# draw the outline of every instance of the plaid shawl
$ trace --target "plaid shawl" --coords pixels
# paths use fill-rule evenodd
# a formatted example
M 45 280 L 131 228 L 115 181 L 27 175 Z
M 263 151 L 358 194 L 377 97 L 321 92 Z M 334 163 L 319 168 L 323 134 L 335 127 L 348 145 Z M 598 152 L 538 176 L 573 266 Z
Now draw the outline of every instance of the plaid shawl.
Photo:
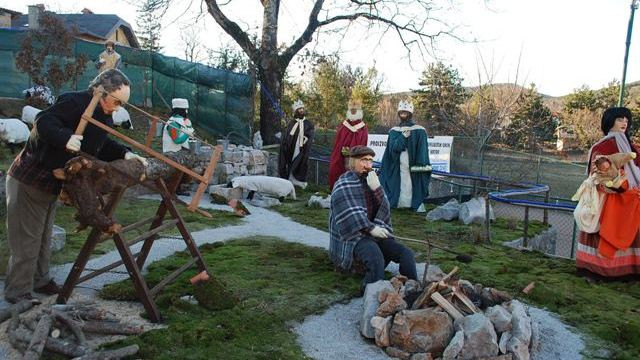
M 365 179 L 361 179 L 354 171 L 348 171 L 340 177 L 334 186 L 331 196 L 331 203 L 329 223 L 330 239 L 330 256 L 335 265 L 344 270 L 348 270 L 352 267 L 353 251 L 358 241 L 364 237 L 370 236 L 368 231 L 376 225 L 383 227 L 391 232 L 391 217 L 389 203 L 381 187 L 374 191 L 370 190 Z M 378 208 L 371 221 L 367 213 L 367 195 L 380 200 Z

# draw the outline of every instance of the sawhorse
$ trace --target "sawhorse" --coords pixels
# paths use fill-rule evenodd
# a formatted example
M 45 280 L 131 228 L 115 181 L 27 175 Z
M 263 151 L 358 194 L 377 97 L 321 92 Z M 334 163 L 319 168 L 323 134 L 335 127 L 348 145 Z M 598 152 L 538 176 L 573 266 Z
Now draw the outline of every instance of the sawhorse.
M 56 302 L 60 304 L 66 303 L 76 285 L 103 274 L 124 264 L 133 283 L 138 297 L 152 322 L 159 322 L 163 319 L 153 299 L 164 287 L 173 281 L 182 273 L 195 264 L 200 272 L 210 273 L 194 241 L 174 203 L 174 194 L 184 174 L 178 170 L 171 180 L 169 186 L 161 179 L 155 180 L 155 186 L 163 199 L 154 216 L 144 219 L 123 227 L 121 231 L 113 234 L 103 234 L 99 229 L 93 228 L 81 250 L 57 298 Z M 175 227 L 178 229 L 191 255 L 192 259 L 164 279 L 154 287 L 149 289 L 141 273 L 154 241 L 158 238 L 158 234 L 164 230 Z M 82 276 L 82 274 L 91 255 L 98 244 L 112 238 L 122 259 Z M 105 208 L 105 214 L 111 218 L 126 189 L 121 189 L 111 194 Z M 129 240 L 125 239 L 123 234 L 151 223 L 148 231 Z M 132 254 L 130 246 L 143 241 L 144 242 L 139 252 Z M 165 219 L 168 212 L 169 218 Z

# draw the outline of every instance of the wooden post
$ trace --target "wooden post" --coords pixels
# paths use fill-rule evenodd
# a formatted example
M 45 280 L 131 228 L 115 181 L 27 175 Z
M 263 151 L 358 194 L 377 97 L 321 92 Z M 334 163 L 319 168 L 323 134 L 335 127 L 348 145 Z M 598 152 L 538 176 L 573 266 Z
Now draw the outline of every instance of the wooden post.
M 544 225 L 548 225 L 549 224 L 548 220 L 548 210 L 546 207 L 543 211 L 543 223 Z M 545 204 L 548 204 L 549 202 L 550 196 L 550 192 L 548 189 L 545 194 Z
M 75 131 L 74 135 L 83 135 L 84 132 L 88 124 L 87 117 L 91 118 L 100 99 L 103 95 L 104 90 L 102 86 L 100 86 L 94 89 L 93 96 L 89 104 L 85 110 Z
M 150 127 L 146 136 L 145 143 L 146 147 L 151 147 L 153 138 L 155 137 L 156 129 L 157 131 L 158 120 L 155 118 L 151 118 L 151 122 Z
M 196 192 L 193 197 L 191 202 L 187 209 L 191 211 L 195 211 L 198 207 L 201 198 L 206 190 L 212 175 L 223 150 L 222 145 L 217 145 L 203 176 L 203 181 L 201 181 Z
M 491 243 L 491 237 L 490 216 L 490 199 L 489 194 L 487 194 L 485 200 L 485 219 L 486 239 L 486 243 Z
M 526 248 L 528 247 L 528 235 L 529 215 L 529 207 L 525 205 L 524 225 L 523 243 L 523 247 Z

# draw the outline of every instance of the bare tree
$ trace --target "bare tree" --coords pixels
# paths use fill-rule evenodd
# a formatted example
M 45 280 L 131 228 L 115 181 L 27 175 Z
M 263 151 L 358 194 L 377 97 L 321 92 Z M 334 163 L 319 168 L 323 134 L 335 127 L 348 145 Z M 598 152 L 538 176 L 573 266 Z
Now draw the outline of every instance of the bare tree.
M 198 62 L 202 61 L 206 57 L 203 54 L 203 46 L 201 41 L 200 34 L 202 30 L 199 26 L 192 25 L 182 29 L 181 33 L 181 37 L 183 48 L 184 56 L 186 61 L 194 62 Z
M 263 10 L 263 18 L 260 36 L 255 41 L 249 29 L 243 29 L 239 23 L 229 18 L 221 8 L 227 5 L 247 6 L 246 1 L 228 1 L 204 0 L 208 12 L 225 32 L 237 43 L 257 69 L 257 77 L 261 84 L 260 111 L 260 132 L 266 144 L 275 143 L 275 133 L 279 131 L 281 114 L 278 105 L 283 93 L 283 81 L 287 68 L 296 54 L 313 40 L 314 35 L 322 30 L 331 33 L 346 34 L 354 23 L 367 26 L 367 31 L 383 36 L 387 33 L 394 33 L 408 51 L 424 55 L 431 52 L 437 38 L 443 35 L 453 36 L 453 28 L 435 15 L 450 8 L 451 0 L 311 0 L 312 5 L 309 11 L 304 29 L 292 42 L 283 46 L 278 41 L 278 26 L 281 0 L 260 0 Z M 293 6 L 302 7 L 310 3 L 297 0 Z M 167 5 L 174 0 L 164 0 Z M 439 7 L 437 2 L 442 2 L 443 6 Z

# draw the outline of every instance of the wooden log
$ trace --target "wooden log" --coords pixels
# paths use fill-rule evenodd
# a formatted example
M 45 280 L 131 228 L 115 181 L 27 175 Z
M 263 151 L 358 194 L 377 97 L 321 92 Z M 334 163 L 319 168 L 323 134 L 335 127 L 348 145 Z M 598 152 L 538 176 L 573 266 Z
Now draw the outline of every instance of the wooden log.
M 20 314 L 30 309 L 34 306 L 34 302 L 30 300 L 22 300 L 17 303 L 6 308 L 0 310 L 0 323 L 2 323 L 6 320 L 12 317 L 12 312 L 15 311 Z
M 79 346 L 71 342 L 61 340 L 48 337 L 45 343 L 45 349 L 48 351 L 58 353 L 64 355 L 68 357 L 76 357 L 84 355 L 88 352 L 88 348 L 81 346 Z M 24 329 L 16 329 L 14 332 L 14 337 L 18 340 L 22 342 L 28 343 L 32 337 L 32 333 Z
M 531 290 L 535 287 L 535 281 L 530 283 L 521 291 L 525 294 L 529 294 Z
M 22 353 L 26 350 L 27 346 L 29 343 L 31 337 L 24 339 L 19 338 L 17 332 L 19 327 L 20 321 L 18 312 L 14 309 L 11 313 L 11 320 L 7 328 L 8 336 L 10 344 L 16 349 Z
M 52 326 L 53 319 L 50 314 L 45 314 L 40 320 L 37 325 L 30 342 L 24 354 L 23 359 L 26 360 L 35 360 L 39 359 L 44 349 L 47 338 L 48 338 L 49 332 Z
M 57 320 L 68 327 L 74 335 L 80 345 L 86 345 L 86 337 L 82 331 L 79 323 L 75 321 L 65 313 L 60 311 L 53 310 L 52 313 Z
M 96 352 L 90 353 L 80 357 L 75 358 L 72 360 L 101 360 L 116 359 L 120 359 L 124 357 L 135 355 L 139 350 L 139 346 L 136 344 L 128 346 L 122 348 L 111 350 L 107 350 Z
M 441 295 L 439 293 L 435 292 L 431 295 L 431 299 L 432 299 L 439 305 L 455 320 L 461 319 L 464 317 L 462 313 L 455 308 L 452 304 Z
M 436 291 L 439 284 L 437 282 L 433 282 L 429 287 L 425 289 L 421 295 L 415 300 L 411 308 L 415 310 L 420 308 L 427 303 L 433 293 Z
M 455 266 L 448 274 L 444 276 L 440 283 L 444 285 L 459 269 L 458 266 Z
M 454 296 L 464 304 L 466 308 L 468 308 L 472 313 L 476 313 L 480 312 L 480 311 L 470 299 L 460 291 L 454 291 Z
M 78 230 L 82 230 L 88 226 L 93 226 L 109 234 L 122 231 L 122 226 L 118 224 L 109 216 L 104 213 L 105 202 L 104 197 L 131 186 L 144 183 L 145 181 L 169 177 L 178 170 L 160 161 L 151 159 L 148 167 L 143 166 L 138 160 L 117 160 L 110 162 L 105 162 L 87 154 L 68 160 L 64 168 L 54 169 L 54 176 L 58 179 L 64 181 L 60 197 L 66 205 L 74 206 L 78 211 L 76 218 L 80 223 Z M 168 153 L 175 161 L 190 167 L 196 166 L 197 161 L 197 155 L 187 152 Z
M 106 321 L 85 321 L 80 325 L 82 330 L 85 332 L 96 333 L 108 335 L 135 335 L 143 333 L 143 327 L 127 324 L 110 322 Z

